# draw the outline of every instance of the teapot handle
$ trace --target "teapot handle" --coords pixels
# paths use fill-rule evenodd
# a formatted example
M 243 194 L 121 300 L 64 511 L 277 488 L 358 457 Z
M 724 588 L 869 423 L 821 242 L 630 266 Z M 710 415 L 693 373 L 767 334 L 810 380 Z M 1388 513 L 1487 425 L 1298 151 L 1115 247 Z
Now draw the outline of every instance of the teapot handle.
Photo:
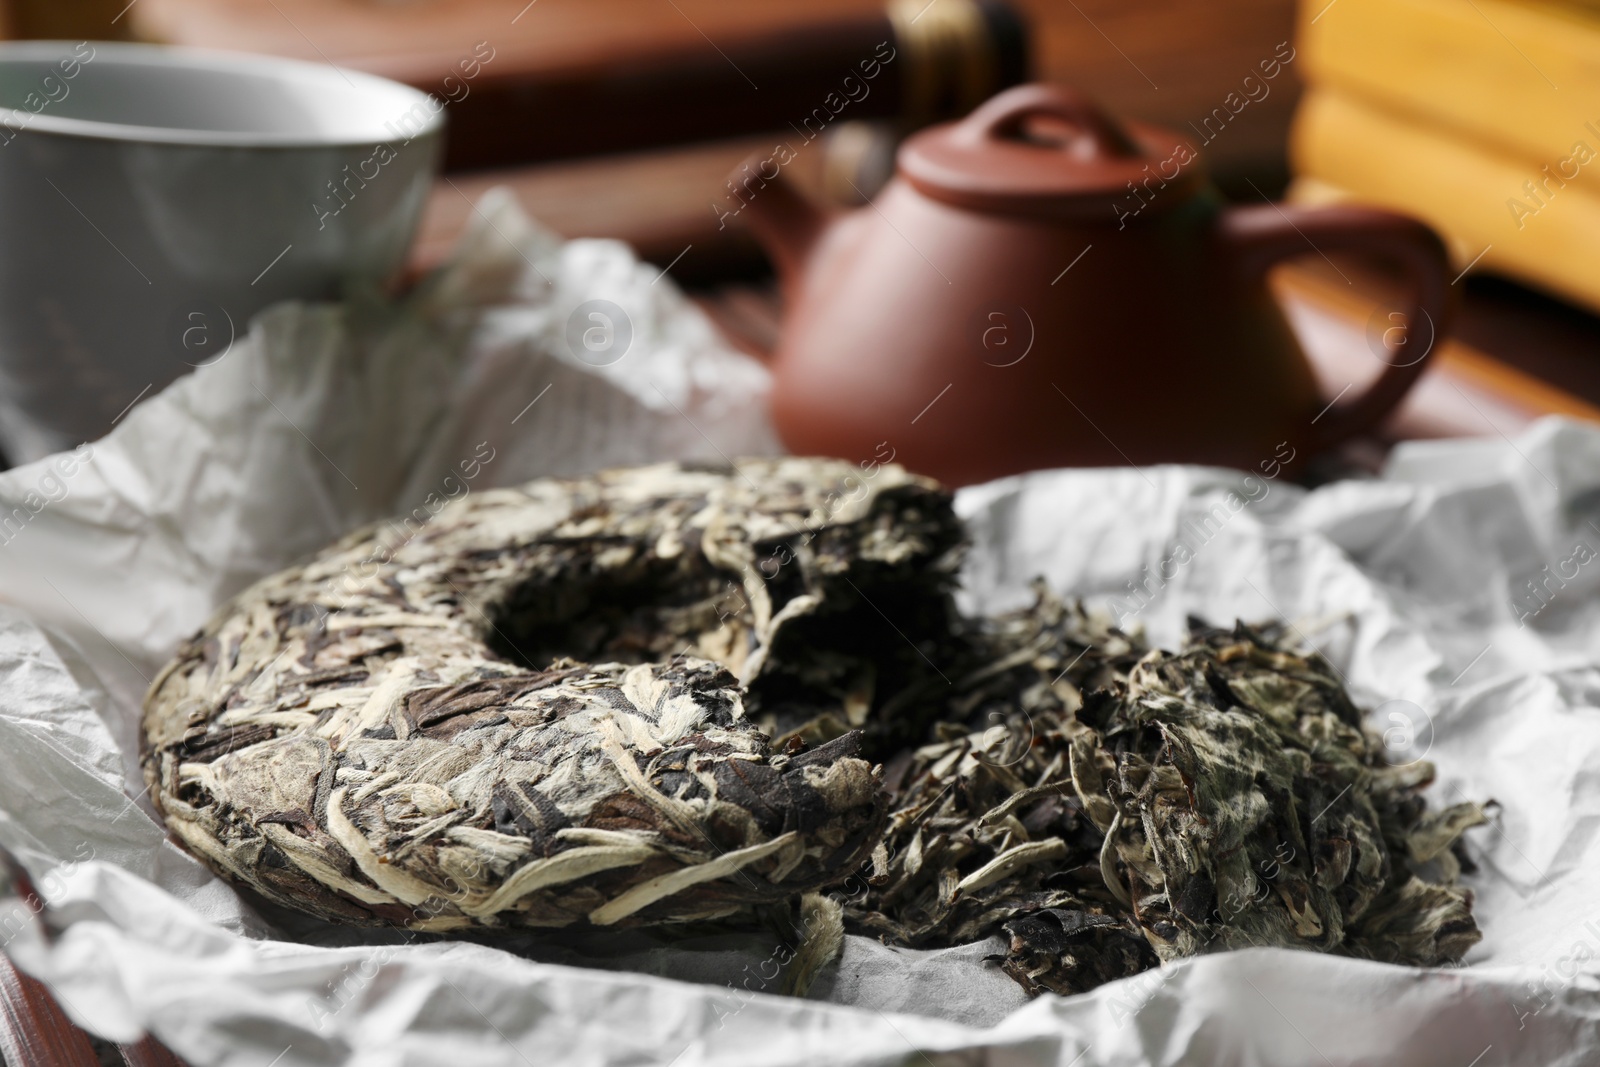
M 1233 249 L 1245 278 L 1260 282 L 1269 267 L 1280 261 L 1308 254 L 1335 251 L 1364 252 L 1401 266 L 1412 285 L 1412 300 L 1402 320 L 1405 335 L 1395 343 L 1384 333 L 1385 354 L 1377 357 L 1387 366 L 1359 397 L 1341 403 L 1337 401 L 1313 420 L 1311 451 L 1322 451 L 1376 425 L 1398 405 L 1426 367 L 1436 343 L 1448 326 L 1454 305 L 1446 249 L 1432 229 L 1413 218 L 1380 209 L 1355 206 L 1309 207 L 1266 204 L 1230 208 L 1219 219 L 1220 238 Z M 1414 324 L 1425 321 L 1429 328 L 1422 351 L 1413 357 L 1406 346 L 1414 339 Z

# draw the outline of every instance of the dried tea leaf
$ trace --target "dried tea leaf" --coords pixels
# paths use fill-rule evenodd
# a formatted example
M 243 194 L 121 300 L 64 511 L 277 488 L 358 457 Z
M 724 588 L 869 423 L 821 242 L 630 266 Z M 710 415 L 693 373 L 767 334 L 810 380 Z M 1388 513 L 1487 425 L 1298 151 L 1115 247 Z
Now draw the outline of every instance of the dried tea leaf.
M 1154 652 L 1040 587 L 1032 608 L 986 622 L 973 631 L 945 718 L 899 772 L 885 776 L 892 795 L 884 860 L 846 911 L 850 929 L 921 948 L 954 945 L 1002 933 L 1009 947 L 997 961 L 1028 990 L 1074 993 L 1171 959 L 1254 944 L 1298 947 L 1425 966 L 1457 960 L 1480 938 L 1452 851 L 1464 831 L 1484 819 L 1475 803 L 1429 812 L 1418 793 L 1433 777 L 1430 766 L 1388 767 L 1337 676 L 1322 657 L 1299 655 L 1276 627 L 1218 630 L 1195 623 L 1181 653 Z
M 1142 931 L 1100 876 L 1098 856 L 1107 835 L 1094 819 L 1097 812 L 1110 824 L 1114 807 L 1101 784 L 1115 766 L 1098 748 L 1098 735 L 1078 717 L 1084 703 L 1131 669 L 1144 651 L 1134 640 L 1042 591 L 1034 608 L 989 621 L 965 634 L 964 652 L 951 666 L 946 716 L 927 741 L 884 772 L 892 797 L 882 873 L 846 904 L 847 928 L 907 946 L 925 948 L 965 944 L 1000 933 L 1009 941 L 1008 953 L 996 961 L 1029 991 L 1072 993 L 1144 970 L 1158 962 Z M 1096 788 L 1087 806 L 1074 785 L 1074 775 Z
M 451 505 L 418 531 L 377 524 L 242 593 L 181 649 L 149 691 L 144 722 L 144 768 L 170 830 L 216 871 L 278 902 L 338 921 L 427 928 L 681 922 L 721 916 L 829 883 L 864 860 L 878 842 L 884 806 L 858 730 L 810 748 L 772 745 L 753 718 L 866 720 L 885 680 L 895 692 L 929 672 L 912 640 L 950 640 L 949 594 L 962 535 L 943 490 L 896 468 L 784 459 L 713 470 L 661 465 L 477 494 Z M 878 605 L 892 606 L 907 638 L 884 632 Z
M 837 959 L 841 953 L 845 934 L 842 905 L 833 897 L 814 892 L 801 897 L 799 943 L 793 959 L 785 971 L 782 992 L 787 995 L 804 997 L 823 968 Z
M 902 945 L 937 948 L 1001 936 L 999 965 L 1029 991 L 1077 992 L 1196 952 L 1279 944 L 1420 965 L 1457 960 L 1479 937 L 1458 862 L 1460 834 L 1484 818 L 1474 803 L 1431 812 L 1420 794 L 1434 777 L 1428 764 L 1390 767 L 1327 661 L 1298 653 L 1278 627 L 1215 629 L 1196 624 L 1180 652 L 1159 652 L 1040 587 L 1032 607 L 992 619 L 961 620 L 950 597 L 963 539 L 945 492 L 892 466 L 861 472 L 832 461 L 772 460 L 712 471 L 660 465 L 486 493 L 458 502 L 414 535 L 374 526 L 242 594 L 181 650 L 146 699 L 144 766 L 171 830 L 217 871 L 278 901 L 328 919 L 434 928 L 724 922 L 762 905 L 801 916 L 801 942 L 785 983 L 800 994 L 837 954 L 844 928 Z M 848 898 L 809 893 L 861 869 Z

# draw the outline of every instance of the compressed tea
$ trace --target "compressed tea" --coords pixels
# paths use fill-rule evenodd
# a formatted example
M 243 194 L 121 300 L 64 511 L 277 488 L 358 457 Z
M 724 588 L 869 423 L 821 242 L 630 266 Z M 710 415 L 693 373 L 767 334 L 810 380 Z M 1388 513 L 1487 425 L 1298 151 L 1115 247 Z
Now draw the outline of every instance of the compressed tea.
M 872 849 L 881 828 L 884 803 L 856 732 L 804 750 L 798 740 L 775 749 L 749 715 L 865 724 L 874 680 L 894 686 L 922 653 L 882 630 L 875 603 L 898 612 L 904 633 L 948 635 L 947 605 L 961 534 L 942 489 L 890 466 L 866 472 L 843 462 L 781 459 L 716 470 L 660 465 L 471 495 L 417 530 L 380 523 L 241 593 L 178 651 L 146 698 L 143 758 L 152 793 L 173 834 L 217 872 L 276 901 L 331 920 L 443 930 L 474 926 L 657 923 L 713 918 L 838 880 Z
M 1028 990 L 1073 993 L 1199 952 L 1280 945 L 1428 966 L 1457 960 L 1478 940 L 1459 837 L 1485 816 L 1472 802 L 1431 810 L 1420 796 L 1433 774 L 1426 762 L 1391 767 L 1329 662 L 1298 649 L 1282 626 L 1193 627 L 1182 649 L 1163 652 L 1039 586 L 1031 607 L 990 619 L 962 619 L 952 598 L 964 537 L 946 492 L 895 467 L 784 458 L 713 470 L 661 464 L 472 495 L 418 529 L 374 525 L 242 593 L 185 645 L 149 691 L 143 758 L 153 794 L 175 836 L 224 877 L 323 919 L 434 930 L 734 921 L 798 913 L 804 929 L 784 986 L 802 993 L 838 951 L 846 930 L 921 949 L 1000 938 L 994 962 Z

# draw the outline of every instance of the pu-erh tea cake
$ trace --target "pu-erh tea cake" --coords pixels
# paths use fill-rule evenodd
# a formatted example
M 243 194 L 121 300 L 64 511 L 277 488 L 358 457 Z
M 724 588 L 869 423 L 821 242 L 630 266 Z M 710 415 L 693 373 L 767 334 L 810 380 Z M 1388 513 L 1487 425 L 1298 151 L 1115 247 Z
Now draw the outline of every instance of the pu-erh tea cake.
M 867 855 L 880 836 L 885 804 L 873 766 L 858 756 L 860 732 L 807 748 L 771 746 L 753 714 L 866 723 L 862 694 L 879 677 L 896 683 L 919 653 L 884 635 L 875 604 L 894 611 L 907 632 L 949 633 L 945 611 L 961 536 L 944 491 L 891 467 L 866 480 L 848 463 L 781 459 L 717 471 L 662 465 L 472 494 L 414 533 L 382 523 L 352 534 L 313 559 L 248 588 L 186 644 L 150 688 L 144 721 L 144 767 L 170 831 L 214 869 L 276 901 L 331 919 L 442 930 L 472 926 L 658 923 L 717 917 L 841 879 Z
M 916 948 L 998 939 L 994 962 L 1030 991 L 1074 992 L 1200 951 L 1275 944 L 1425 965 L 1458 959 L 1477 939 L 1458 839 L 1484 815 L 1473 803 L 1432 811 L 1422 799 L 1429 765 L 1389 766 L 1327 661 L 1298 652 L 1276 627 L 1195 628 L 1179 652 L 1156 651 L 1041 588 L 1032 607 L 993 619 L 962 619 L 952 600 L 965 537 L 945 490 L 895 467 L 782 458 L 715 469 L 663 464 L 471 494 L 418 528 L 379 523 L 242 592 L 181 648 L 146 697 L 142 756 L 151 791 L 172 835 L 221 875 L 276 902 L 330 921 L 428 930 L 743 923 L 798 908 L 807 930 L 786 988 L 799 993 L 837 951 L 843 929 Z

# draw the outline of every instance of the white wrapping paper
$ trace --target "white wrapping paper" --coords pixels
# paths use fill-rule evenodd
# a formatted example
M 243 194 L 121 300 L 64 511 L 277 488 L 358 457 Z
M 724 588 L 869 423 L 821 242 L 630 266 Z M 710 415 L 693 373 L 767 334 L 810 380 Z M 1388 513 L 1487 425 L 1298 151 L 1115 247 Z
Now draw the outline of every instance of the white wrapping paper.
M 1357 698 L 1441 769 L 1435 799 L 1494 798 L 1496 822 L 1469 835 L 1483 940 L 1463 968 L 1428 972 L 1277 949 L 1203 957 L 1070 998 L 1027 1001 L 982 958 L 990 946 L 913 954 L 854 937 L 805 1001 L 769 995 L 781 944 L 751 934 L 669 945 L 652 933 L 474 942 L 335 928 L 252 908 L 168 841 L 152 817 L 135 762 L 141 693 L 179 640 L 235 591 L 369 519 L 435 507 L 442 497 L 540 476 L 671 457 L 707 460 L 776 450 L 762 411 L 765 370 L 717 346 L 709 326 L 656 271 L 611 242 L 556 242 L 491 195 L 454 265 L 403 309 L 283 306 L 268 313 L 230 354 L 133 409 L 105 440 L 0 477 L 0 843 L 24 861 L 50 906 L 39 916 L 13 898 L 0 905 L 0 941 L 88 1030 L 122 1041 L 149 1031 L 193 1064 L 939 1064 L 1382 1063 L 1447 1067 L 1600 1063 L 1600 603 L 1600 430 L 1549 420 L 1521 438 L 1403 446 L 1383 478 L 1303 491 L 1270 477 L 1272 456 L 1252 475 L 1185 467 L 1044 472 L 965 490 L 957 499 L 975 540 L 965 579 L 967 609 L 997 610 L 1023 603 L 1032 576 L 1096 600 L 1170 645 L 1189 612 L 1214 620 L 1288 618 L 1344 672 Z M 624 309 L 632 338 L 620 359 L 598 359 L 567 341 L 593 299 Z

